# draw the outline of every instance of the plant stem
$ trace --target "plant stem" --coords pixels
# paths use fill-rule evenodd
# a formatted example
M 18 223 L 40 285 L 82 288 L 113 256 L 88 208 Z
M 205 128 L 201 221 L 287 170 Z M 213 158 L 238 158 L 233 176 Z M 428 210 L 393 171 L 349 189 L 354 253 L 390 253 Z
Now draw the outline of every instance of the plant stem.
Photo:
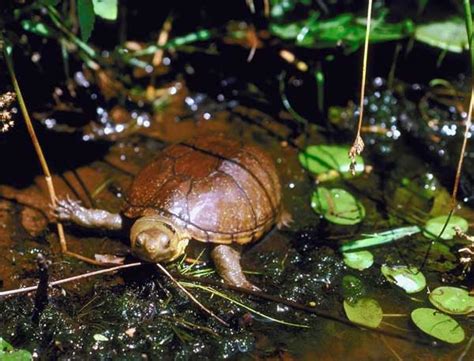
M 368 0 L 368 4 L 367 19 L 363 58 L 362 74 L 360 95 L 359 116 L 356 136 L 353 144 L 349 152 L 349 156 L 351 160 L 351 171 L 354 175 L 355 173 L 356 156 L 361 154 L 364 148 L 364 144 L 361 135 L 361 131 L 363 120 L 364 103 L 365 93 L 366 76 L 367 70 L 368 50 L 371 25 L 372 0 Z
M 40 144 L 35 131 L 30 117 L 19 85 L 15 73 L 11 55 L 12 47 L 5 43 L 3 50 L 4 57 L 6 62 L 8 71 L 11 77 L 12 82 L 22 114 L 24 118 L 26 125 L 36 153 L 39 159 L 40 164 L 43 171 L 50 198 L 51 203 L 54 207 L 56 203 L 56 194 L 49 168 Z M 57 229 L 62 251 L 67 253 L 67 249 L 63 226 L 60 222 L 57 222 Z M 1 42 L 4 38 L 0 38 Z

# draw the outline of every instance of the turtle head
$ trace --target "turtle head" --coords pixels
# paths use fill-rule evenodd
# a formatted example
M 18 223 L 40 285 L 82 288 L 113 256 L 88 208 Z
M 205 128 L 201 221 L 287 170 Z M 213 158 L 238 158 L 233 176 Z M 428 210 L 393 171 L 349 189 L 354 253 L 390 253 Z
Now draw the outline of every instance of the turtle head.
M 172 261 L 183 254 L 189 240 L 169 219 L 159 216 L 145 216 L 136 220 L 131 229 L 130 237 L 132 253 L 141 259 L 151 262 Z

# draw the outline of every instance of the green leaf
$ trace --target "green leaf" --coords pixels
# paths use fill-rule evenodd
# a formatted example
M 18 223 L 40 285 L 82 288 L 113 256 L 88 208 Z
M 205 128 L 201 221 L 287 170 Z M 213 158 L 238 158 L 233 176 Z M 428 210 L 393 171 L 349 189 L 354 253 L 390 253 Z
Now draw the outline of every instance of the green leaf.
M 359 201 L 355 199 L 353 195 L 343 189 L 329 189 L 319 186 L 312 196 L 311 205 L 315 212 L 321 215 L 330 222 L 341 225 L 353 225 L 361 222 L 365 216 L 365 208 Z
M 455 287 L 444 286 L 437 288 L 430 293 L 429 298 L 430 302 L 437 308 L 442 311 L 450 314 L 454 314 L 458 315 L 470 313 L 474 311 L 474 297 L 469 295 L 469 292 L 463 289 Z
M 299 153 L 298 157 L 302 166 L 315 174 L 319 174 L 326 173 L 332 170 L 334 170 L 346 176 L 351 176 L 350 167 L 351 162 L 348 154 L 349 150 L 349 146 L 321 145 L 314 145 L 312 146 L 308 146 L 304 151 Z M 356 158 L 356 173 L 361 173 L 364 169 L 364 162 L 362 157 L 358 156 Z
M 396 266 L 388 266 L 384 265 L 380 268 L 382 273 L 388 281 L 395 284 L 403 289 L 408 293 L 414 293 L 418 292 L 422 290 L 426 287 L 426 280 L 424 276 L 416 267 Z
M 104 19 L 113 21 L 117 19 L 118 7 L 118 1 L 116 0 L 93 0 L 94 11 L 96 15 Z
M 423 233 L 424 236 L 431 239 L 436 239 L 442 230 L 447 220 L 448 216 L 439 216 L 428 220 L 425 226 L 425 230 Z M 459 227 L 465 233 L 468 229 L 468 222 L 464 218 L 457 216 L 453 215 L 440 238 L 444 240 L 448 240 L 453 239 L 456 234 L 454 227 Z
M 344 263 L 349 267 L 361 271 L 370 267 L 371 267 L 374 261 L 374 258 L 372 253 L 368 251 L 359 251 L 357 252 L 346 252 L 342 255 L 344 255 Z
M 20 349 L 21 350 L 14 350 L 13 346 L 0 336 L 0 360 L 5 361 L 28 361 L 32 360 L 32 356 L 30 352 L 29 351 Z
M 20 349 L 9 353 L 1 354 L 0 352 L 0 357 L 1 361 L 30 361 L 32 360 L 32 356 L 30 352 L 29 351 Z
M 344 301 L 344 308 L 347 318 L 351 321 L 358 324 L 373 328 L 377 328 L 380 324 L 382 320 L 383 316 L 383 312 L 377 300 L 369 298 L 362 298 L 353 304 L 352 304 L 345 300 Z
M 94 8 L 92 0 L 77 0 L 77 7 L 79 23 L 81 31 L 81 37 L 83 41 L 87 42 L 91 35 L 94 26 L 95 18 Z
M 109 339 L 105 336 L 101 334 L 94 334 L 93 337 L 95 341 L 102 342 L 109 341 Z
M 451 19 L 433 22 L 416 26 L 415 33 L 414 35 L 416 40 L 441 49 L 452 52 L 459 53 L 468 48 L 468 42 L 465 25 L 464 21 L 459 17 L 453 17 Z
M 465 337 L 464 331 L 457 321 L 451 317 L 436 310 L 431 308 L 418 308 L 411 312 L 411 318 L 417 327 L 427 334 L 448 343 L 454 344 L 462 342 Z
M 6 352 L 10 352 L 14 350 L 13 346 L 11 344 L 1 337 L 0 338 L 0 356 L 1 356 Z
M 46 24 L 35 21 L 27 20 L 23 20 L 22 22 L 21 20 L 21 25 L 24 30 L 41 36 L 48 37 L 52 37 L 54 33 L 54 31 L 48 26 Z
M 362 235 L 366 237 L 364 238 L 348 242 L 342 245 L 339 249 L 343 252 L 352 251 L 361 249 L 380 245 L 392 242 L 400 239 L 417 233 L 422 230 L 417 226 L 408 226 L 406 227 L 402 227 L 391 230 L 386 231 L 379 233 L 368 234 Z
M 353 303 L 362 297 L 366 295 L 366 290 L 364 285 L 362 281 L 358 278 L 354 276 L 350 275 L 345 275 L 342 281 L 343 295 L 345 300 L 352 304 Z

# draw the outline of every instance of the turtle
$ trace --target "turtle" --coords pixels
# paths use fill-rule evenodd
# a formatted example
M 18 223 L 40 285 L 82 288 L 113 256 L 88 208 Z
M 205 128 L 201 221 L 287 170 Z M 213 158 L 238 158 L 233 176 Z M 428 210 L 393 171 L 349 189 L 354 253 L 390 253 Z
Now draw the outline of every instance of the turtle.
M 183 255 L 190 241 L 201 241 L 211 248 L 211 257 L 218 273 L 225 282 L 235 286 L 253 289 L 258 289 L 246 279 L 240 264 L 242 246 L 259 240 L 276 225 L 280 227 L 288 224 L 290 217 L 282 208 L 281 184 L 274 162 L 270 156 L 259 147 L 222 135 L 205 135 L 167 146 L 146 166 L 136 175 L 126 195 L 122 211 L 118 214 L 99 209 L 89 209 L 82 206 L 79 201 L 68 198 L 58 200 L 54 209 L 57 218 L 84 227 L 111 230 L 130 230 L 130 242 L 132 254 L 147 262 L 171 262 Z

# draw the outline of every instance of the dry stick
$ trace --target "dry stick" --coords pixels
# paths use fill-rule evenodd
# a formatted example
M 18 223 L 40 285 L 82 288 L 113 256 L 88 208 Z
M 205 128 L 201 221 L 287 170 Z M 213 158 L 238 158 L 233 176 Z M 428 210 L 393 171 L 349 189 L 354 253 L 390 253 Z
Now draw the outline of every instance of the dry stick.
M 351 159 L 351 163 L 350 167 L 352 174 L 355 174 L 356 156 L 361 154 L 364 149 L 364 143 L 361 136 L 361 131 L 363 120 L 365 90 L 367 66 L 369 39 L 371 24 L 372 0 L 368 0 L 368 4 L 367 21 L 364 48 L 362 74 L 360 96 L 359 115 L 357 131 L 355 139 L 353 144 L 349 152 L 349 158 Z
M 160 263 L 156 263 L 156 265 L 166 276 L 170 278 L 171 281 L 189 297 L 194 303 L 198 305 L 198 307 L 222 324 L 227 327 L 229 327 L 229 324 L 223 320 L 206 307 L 201 303 L 186 289 L 167 271 L 165 267 L 163 267 Z
M 141 262 L 136 262 L 134 263 L 126 264 L 96 271 L 90 272 L 75 276 L 55 281 L 48 284 L 48 287 L 54 286 L 83 279 L 99 275 L 113 272 L 122 269 L 130 268 L 139 266 L 144 264 Z M 12 290 L 0 292 L 0 297 L 10 296 L 13 295 L 31 292 L 36 290 L 38 286 L 32 286 L 28 287 L 20 288 Z
M 13 86 L 15 90 L 20 108 L 26 124 L 28 132 L 32 141 L 36 153 L 39 159 L 40 164 L 43 171 L 51 203 L 53 207 L 56 203 L 56 192 L 52 181 L 52 177 L 43 152 L 35 131 L 19 86 L 15 73 L 10 52 L 6 44 L 3 48 L 4 57 L 7 65 L 8 71 L 11 77 Z M 102 262 L 99 262 L 87 257 L 68 251 L 63 226 L 60 222 L 56 222 L 58 235 L 62 253 L 79 259 L 86 262 L 97 265 L 102 265 Z

